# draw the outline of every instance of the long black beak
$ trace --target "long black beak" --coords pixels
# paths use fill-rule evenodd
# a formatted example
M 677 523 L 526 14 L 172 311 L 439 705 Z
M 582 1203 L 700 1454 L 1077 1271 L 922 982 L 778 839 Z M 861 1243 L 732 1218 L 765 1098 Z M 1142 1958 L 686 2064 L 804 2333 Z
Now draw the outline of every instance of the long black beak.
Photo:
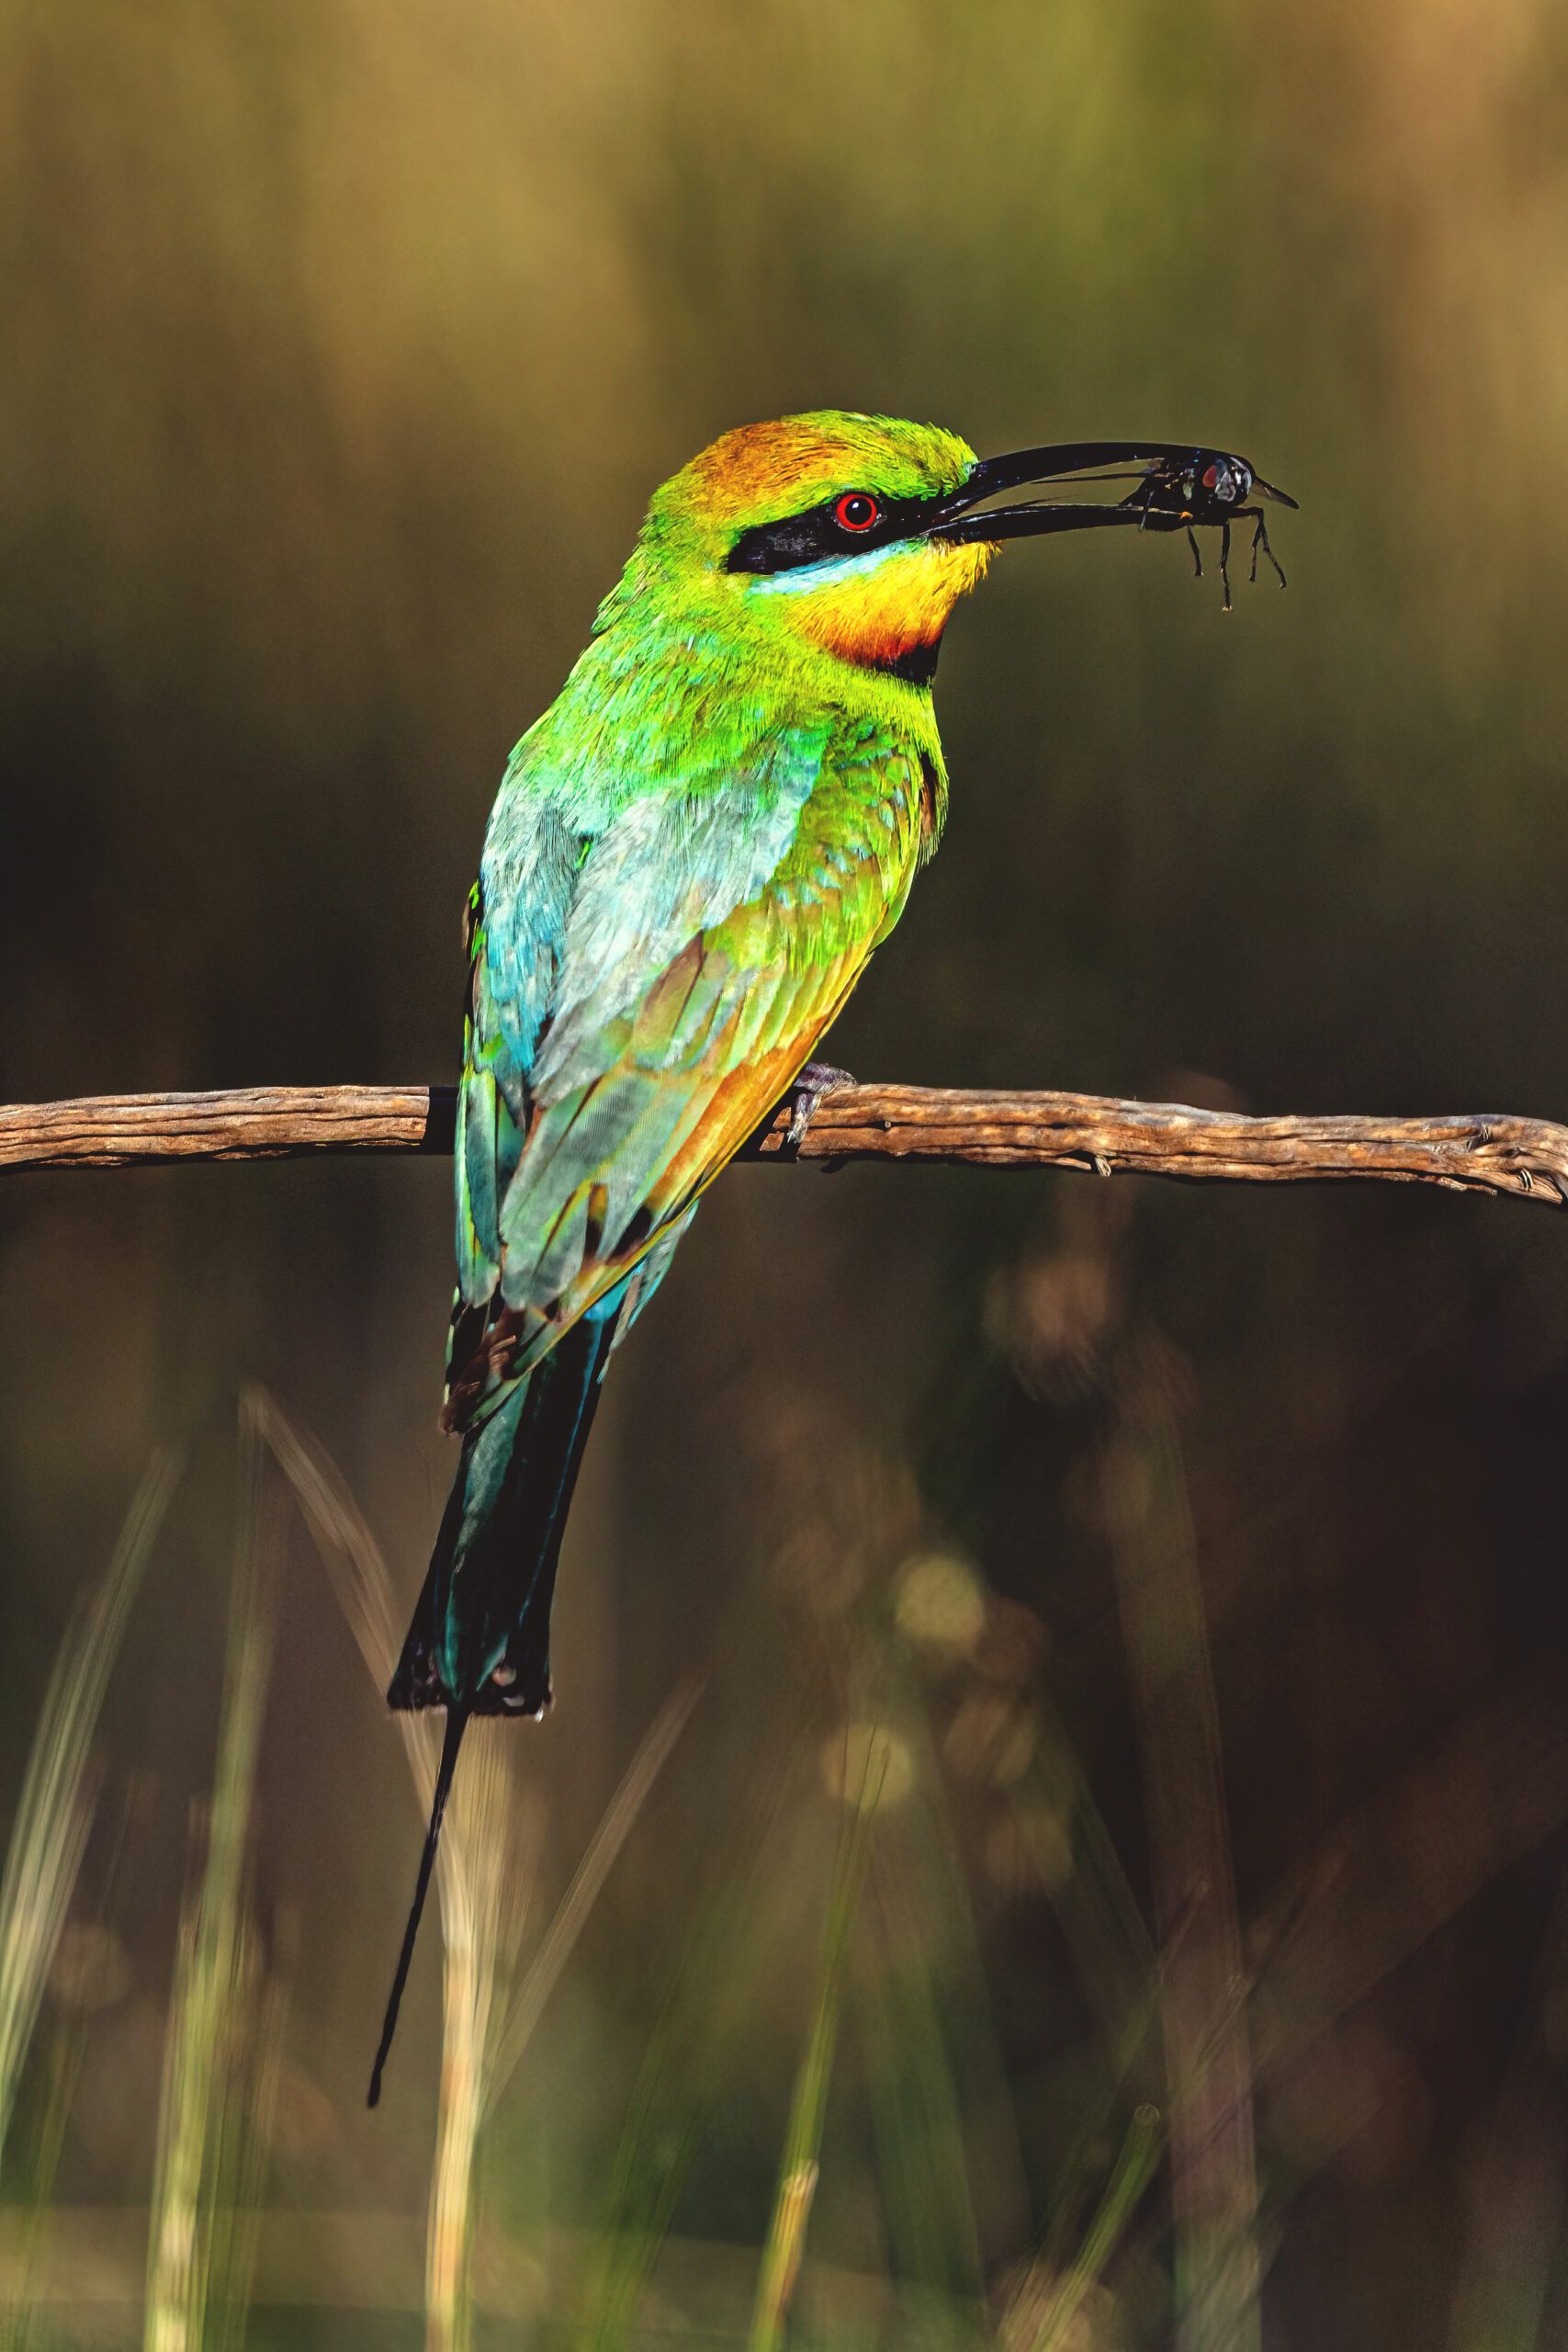
M 1243 512 L 1258 512 L 1247 503 L 1255 494 L 1293 509 L 1298 503 L 1259 476 L 1248 461 L 1234 454 L 1201 447 L 1139 440 L 1052 445 L 978 461 L 962 489 L 944 499 L 924 536 L 954 544 L 989 542 L 1026 536 L 1121 526 L 1168 532 L 1197 526 L 1223 526 Z M 1116 503 L 1045 500 L 988 507 L 984 502 L 1011 490 L 1075 481 L 1084 484 L 1107 481 L 1130 481 L 1129 493 Z

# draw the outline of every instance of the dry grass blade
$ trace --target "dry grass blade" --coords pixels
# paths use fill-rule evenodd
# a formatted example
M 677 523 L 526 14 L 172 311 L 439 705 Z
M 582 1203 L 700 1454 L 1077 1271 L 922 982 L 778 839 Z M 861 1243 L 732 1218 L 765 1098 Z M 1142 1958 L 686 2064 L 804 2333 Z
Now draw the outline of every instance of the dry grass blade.
M 1182 1459 L 1162 1355 L 1153 1343 L 1131 1352 L 1122 1375 L 1121 1426 L 1104 1458 L 1103 1481 L 1119 1605 L 1141 1744 L 1156 1928 L 1167 1946 L 1159 1996 L 1169 2089 L 1171 2186 L 1177 2241 L 1177 2341 L 1181 2352 L 1255 2352 L 1259 2341 L 1259 2264 L 1255 2228 L 1258 2203 L 1248 2024 L 1236 1998 L 1244 1970 L 1221 1767 L 1217 1710 Z
M 400 1639 L 396 1591 L 385 1557 L 335 1465 L 316 1442 L 296 1429 L 269 1395 L 258 1387 L 252 1392 L 259 1428 L 291 1487 L 333 1592 L 378 1694 L 384 1693 L 395 1668 Z M 441 1747 L 434 1715 L 400 1710 L 394 1718 L 404 1746 L 421 1811 L 427 1815 L 433 1799 Z M 450 1850 L 456 1816 L 447 1824 L 441 1853 Z M 438 1893 L 448 1883 L 444 1871 L 439 1871 Z
M 380 1687 L 389 1680 L 398 1654 L 398 1627 L 392 1580 L 378 1545 L 337 1470 L 321 1449 L 296 1429 L 267 1392 L 257 1386 L 248 1392 L 256 1424 L 288 1482 L 320 1554 L 330 1582 L 373 1679 Z
M 795 2078 L 773 2215 L 763 2252 L 749 2341 L 749 2352 L 774 2352 L 781 2342 L 803 2255 L 807 2226 L 818 2181 L 821 2139 L 835 2053 L 845 1971 L 852 1933 L 870 1853 L 874 1819 L 887 1766 L 889 1742 L 874 1732 L 865 1739 L 859 1785 L 840 1835 L 820 1948 L 811 2020 Z
M 487 2114 L 510 2080 L 596 1899 L 659 1774 L 680 1736 L 702 1692 L 702 1682 L 694 1677 L 677 1687 L 650 1725 L 595 1832 L 512 2002 L 500 2036 L 485 2100 Z
M 437 2144 L 431 2186 L 426 2266 L 427 2346 L 434 2352 L 466 2345 L 469 2332 L 468 2273 L 474 2215 L 474 2184 L 479 2132 L 521 2057 L 614 1862 L 695 1702 L 700 1684 L 680 1687 L 650 1726 L 588 1849 L 499 2030 L 494 2031 L 499 1991 L 513 1974 L 534 1869 L 511 1771 L 516 1727 L 499 1722 L 471 1724 L 437 1857 L 436 1879 L 444 1946 L 443 2065 Z M 339 1602 L 378 1691 L 389 1681 L 397 1654 L 396 1595 L 384 1556 L 340 1476 L 321 1450 L 294 1429 L 273 1399 L 255 1392 L 257 1423 L 296 1496 Z M 440 1747 L 431 1713 L 397 1714 L 421 1806 L 429 1810 Z
M 891 2266 L 907 2297 L 980 2309 L 984 2267 L 971 2188 L 964 2098 L 953 2041 L 959 2002 L 944 1918 L 933 1915 L 943 1894 L 968 1926 L 963 1889 L 930 1871 L 931 1850 L 892 1835 L 879 1841 L 871 1864 L 855 1969 L 862 2074 L 866 2086 Z
M 249 1392 L 240 1404 L 241 1490 L 219 1745 L 203 1871 L 186 1902 L 166 2042 L 150 2232 L 144 2340 L 148 2352 L 193 2352 L 204 2338 L 212 2262 L 218 2182 L 225 2139 L 239 2120 L 238 2054 L 247 2047 L 265 1978 L 265 1956 L 245 1908 L 245 1868 L 259 1740 L 271 1664 L 279 1576 L 284 1550 L 283 1497 L 264 1461 L 262 1418 Z
M 1488 1884 L 1551 1837 L 1568 1815 L 1568 1680 L 1558 1659 L 1547 1658 L 1537 1674 L 1509 1683 L 1438 1738 L 1399 1773 L 1348 1811 L 1290 1874 L 1256 1923 L 1260 1946 L 1270 1953 L 1252 2005 L 1253 2034 L 1260 2072 L 1299 2062 L 1318 2038 Z
M 436 1870 L 444 1948 L 443 2053 L 436 2149 L 430 2187 L 426 2261 L 427 2352 L 467 2346 L 470 2335 L 469 2259 L 474 2222 L 478 2144 L 486 2100 L 487 2057 L 497 1996 L 514 1961 L 525 1910 L 518 1893 L 532 1880 L 531 1859 L 519 1856 L 517 1814 L 509 1761 L 509 1739 L 515 1727 L 494 1718 L 470 1727 L 462 1773 L 454 1789 Z
M 221 2299 L 209 2298 L 209 2352 L 243 2352 L 248 2310 L 261 2240 L 264 2198 L 273 2150 L 273 2127 L 280 2079 L 290 1987 L 287 1974 L 266 1965 L 258 1947 L 256 1967 L 246 1973 L 254 1994 L 250 2027 L 250 2056 L 237 2117 L 232 2158 L 218 2186 L 222 2203 L 214 2219 L 214 2246 L 209 2273 L 220 2282 Z
M 1073 2340 L 1074 2323 L 1109 2262 L 1157 2166 L 1162 2138 L 1158 2110 L 1145 2106 L 1135 2110 L 1120 2152 L 1077 2255 L 1065 2275 L 1053 2279 L 1035 2266 L 1013 2299 L 1000 2328 L 1000 2344 L 1010 2352 L 1059 2352 Z
M 689 2173 L 725 2083 L 736 2071 L 741 2042 L 754 2014 L 761 1950 L 768 1933 L 766 1892 L 791 1788 L 799 1779 L 806 1751 L 796 1734 L 791 1755 L 773 1754 L 759 1773 L 735 1842 L 716 1868 L 705 1898 L 689 1928 L 680 1966 L 644 2051 L 615 2156 L 584 2279 L 579 2324 L 571 2340 L 576 2352 L 624 2352 Z
M 181 1456 L 169 1449 L 156 1452 L 136 1494 L 102 1583 L 73 1611 L 56 1659 L 33 1741 L 0 1885 L 0 2153 L 14 2113 L 17 2086 L 81 1860 L 92 1813 L 84 1790 L 92 1740 L 128 1613 L 181 1470 Z
M 435 1869 L 443 1942 L 443 2058 L 436 2147 L 432 2173 L 426 2242 L 426 2343 L 433 2352 L 451 2352 L 468 2339 L 469 2313 L 467 2284 L 472 2232 L 475 2157 L 482 2115 L 485 2051 L 498 1976 L 513 1953 L 523 1920 L 514 1860 L 515 1811 L 505 1752 L 495 1738 L 496 1724 L 470 1727 L 463 1771 L 455 1783 Z M 378 1693 L 384 1691 L 395 1667 L 398 1642 L 396 1592 L 384 1555 L 338 1471 L 321 1448 L 295 1429 L 273 1398 L 255 1391 L 257 1425 L 294 1494 L 336 1598 Z M 422 1810 L 428 1812 L 434 1788 L 440 1745 L 433 1713 L 400 1712 L 395 1716 Z
M 1540 1950 L 1523 2019 L 1484 2136 L 1472 2157 L 1463 2246 L 1450 2302 L 1447 2352 L 1533 2352 L 1562 2335 L 1552 2277 L 1560 2268 L 1563 2213 L 1568 2202 L 1568 2150 L 1557 2083 L 1560 2027 L 1568 1984 L 1568 1885 L 1560 1875 L 1557 1899 Z
M 1047 1692 L 1035 1695 L 1040 1746 L 1010 1797 L 1021 1849 L 1035 1864 L 1085 1993 L 1101 2018 L 1117 2086 L 1132 2072 L 1153 2092 L 1158 2087 L 1158 2055 L 1145 2050 L 1156 2020 L 1152 1989 L 1159 1977 L 1156 1953 L 1120 1857 L 1064 1725 Z M 1063 1871 L 1058 1843 L 1065 1824 L 1072 1868 Z

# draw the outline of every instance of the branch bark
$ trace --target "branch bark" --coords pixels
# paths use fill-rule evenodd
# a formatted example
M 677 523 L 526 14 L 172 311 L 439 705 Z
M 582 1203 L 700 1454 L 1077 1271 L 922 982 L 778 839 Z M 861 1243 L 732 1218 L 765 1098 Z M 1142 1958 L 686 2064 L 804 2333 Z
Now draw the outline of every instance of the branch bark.
M 1193 1181 L 1285 1182 L 1342 1180 L 1424 1182 L 1562 1205 L 1568 1202 L 1568 1126 L 1504 1114 L 1393 1119 L 1346 1116 L 1259 1118 L 1057 1091 L 1017 1092 L 870 1084 L 842 1087 L 821 1101 L 797 1154 L 787 1147 L 788 1111 L 782 1108 L 742 1150 L 742 1159 L 795 1159 L 836 1164 L 867 1159 L 1141 1173 Z M 451 1154 L 455 1136 L 454 1088 L 340 1086 L 92 1097 L 53 1103 L 0 1107 L 0 1170 L 288 1157 L 354 1151 Z

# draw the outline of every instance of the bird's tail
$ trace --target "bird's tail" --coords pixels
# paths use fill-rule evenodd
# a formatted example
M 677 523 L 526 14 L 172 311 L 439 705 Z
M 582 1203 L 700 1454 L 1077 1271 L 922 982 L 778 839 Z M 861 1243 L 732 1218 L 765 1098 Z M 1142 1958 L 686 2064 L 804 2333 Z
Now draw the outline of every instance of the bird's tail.
M 540 1714 L 550 1702 L 549 1617 L 562 1535 L 616 1324 L 614 1314 L 582 1317 L 485 1419 L 468 1430 L 425 1580 L 388 1695 L 392 1708 L 459 1707 L 468 1713 Z
M 562 1534 L 618 1318 L 611 1312 L 582 1317 L 483 1421 L 468 1431 L 426 1577 L 388 1695 L 393 1709 L 446 1708 L 448 1720 L 420 1871 L 371 2081 L 369 2105 L 376 2105 L 436 1851 L 461 1738 L 472 1715 L 496 1713 L 541 1715 L 550 1702 L 549 1619 Z
M 391 2045 L 421 1918 L 436 1855 L 444 1815 L 458 1751 L 468 1718 L 463 1710 L 449 1709 L 431 1813 L 414 1892 L 372 2070 L 367 2099 L 368 2108 L 374 2109 L 379 2101 L 383 2071 Z

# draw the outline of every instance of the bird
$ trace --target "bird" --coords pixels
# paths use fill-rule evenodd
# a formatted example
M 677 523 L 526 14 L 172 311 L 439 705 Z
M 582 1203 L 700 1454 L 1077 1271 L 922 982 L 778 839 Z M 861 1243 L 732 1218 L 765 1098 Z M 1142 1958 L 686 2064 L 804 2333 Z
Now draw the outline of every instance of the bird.
M 468 971 L 455 1146 L 457 1281 L 448 1335 L 444 1425 L 462 1449 L 422 1593 L 387 1696 L 393 1709 L 446 1708 L 435 1795 L 368 2097 L 377 2105 L 462 1737 L 476 1715 L 540 1716 L 550 1704 L 549 1620 L 563 1528 L 608 1361 L 656 1293 L 705 1190 L 776 1106 L 790 1101 L 795 1141 L 840 1074 L 814 1057 L 943 833 L 949 787 L 931 691 L 948 617 L 1009 537 L 1117 524 L 1160 531 L 1232 521 L 1260 481 L 1244 459 L 1179 443 L 1110 441 L 1052 445 L 984 461 L 952 431 L 886 416 L 828 409 L 728 431 L 654 492 L 633 550 L 561 692 L 514 748 L 492 808 L 463 928 Z M 986 503 L 1001 492 L 1122 467 L 1135 485 L 1121 503 Z

